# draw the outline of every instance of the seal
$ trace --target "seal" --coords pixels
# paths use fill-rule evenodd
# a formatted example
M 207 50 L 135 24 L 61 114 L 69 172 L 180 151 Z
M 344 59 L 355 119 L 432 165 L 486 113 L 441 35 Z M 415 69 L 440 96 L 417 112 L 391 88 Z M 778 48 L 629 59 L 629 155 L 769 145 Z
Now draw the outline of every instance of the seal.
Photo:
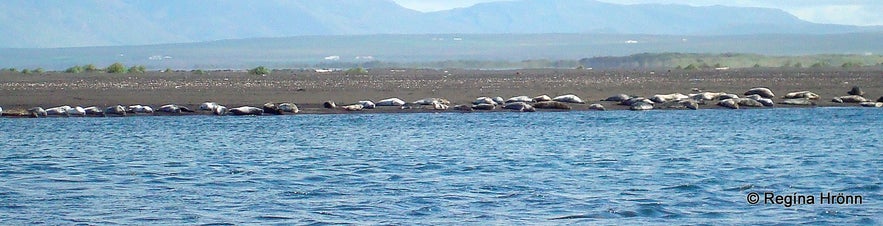
M 332 101 L 327 101 L 323 103 L 323 107 L 327 109 L 332 109 L 337 108 L 337 105 Z
M 116 106 L 109 107 L 105 109 L 104 114 L 107 115 L 126 116 L 127 112 L 126 108 L 120 105 L 116 105 Z
M 55 107 L 47 109 L 44 111 L 46 112 L 48 116 L 69 116 L 68 114 L 68 110 L 72 109 L 71 108 L 70 106 L 58 106 L 60 107 Z
M 99 108 L 94 106 L 89 106 L 91 107 L 84 108 L 85 114 L 88 116 L 105 116 L 104 111 Z
M 128 113 L 143 114 L 150 114 L 154 113 L 154 109 L 149 106 L 143 105 L 132 105 L 127 107 L 127 111 Z
M 214 102 L 205 102 L 201 104 L 200 105 L 198 109 L 202 111 L 215 111 L 216 108 L 220 106 L 220 105 Z
M 853 86 L 852 88 L 847 94 L 851 95 L 864 96 L 865 94 L 865 92 L 861 90 L 862 89 L 858 86 Z
M 473 105 L 486 104 L 490 104 L 497 105 L 497 104 L 492 98 L 488 97 L 478 97 L 480 98 L 476 98 L 476 100 L 472 102 Z
M 605 111 L 607 109 L 601 104 L 597 104 L 598 103 L 594 104 L 590 104 L 588 109 L 593 110 Z
M 794 92 L 788 93 L 782 98 L 787 99 L 793 99 L 802 98 L 806 99 L 815 100 L 820 99 L 820 95 L 817 94 L 809 91 L 797 91 L 799 92 Z
M 263 114 L 264 110 L 261 108 L 254 107 L 248 106 L 243 106 L 241 107 L 229 109 L 229 113 L 239 116 L 246 115 L 256 115 L 258 116 Z
M 812 106 L 816 105 L 815 103 L 807 99 L 801 98 L 797 98 L 799 99 L 786 99 L 781 102 L 782 104 L 789 105 L 795 105 Z
M 532 101 L 535 102 L 552 101 L 552 98 L 547 95 L 542 95 L 532 98 Z
M 697 110 L 699 109 L 699 105 L 697 101 L 690 99 L 685 99 L 687 100 L 682 100 L 678 102 L 680 105 L 688 109 Z
M 281 112 L 285 112 L 295 114 L 299 113 L 299 109 L 297 105 L 293 103 L 281 103 L 277 104 L 277 109 Z
M 881 98 L 878 98 L 877 102 L 883 102 L 883 96 L 879 97 Z
M 398 98 L 387 98 L 389 99 L 384 99 L 379 101 L 375 103 L 375 106 L 404 106 L 406 102 Z
M 722 93 L 724 94 L 722 94 L 718 96 L 718 100 L 734 99 L 738 99 L 739 97 L 738 95 L 734 94 Z
M 46 117 L 48 116 L 48 112 L 44 109 L 41 107 L 32 107 L 34 108 L 29 108 L 27 111 L 29 115 L 36 118 L 39 117 Z
M 631 105 L 630 105 L 629 109 L 633 111 L 638 111 L 651 110 L 654 108 L 652 104 L 642 101 L 637 101 L 639 102 L 635 102 Z
M 491 99 L 497 104 L 495 105 L 501 105 L 505 104 L 505 100 L 501 97 L 498 96 Z
M 748 91 L 743 94 L 745 95 L 749 95 L 756 94 L 761 96 L 762 97 L 767 98 L 771 98 L 775 97 L 775 95 L 769 88 L 761 87 L 757 87 L 755 88 L 749 89 Z
M 739 109 L 739 106 L 735 99 L 726 99 L 718 102 L 718 105 L 721 106 L 733 109 Z
M 535 108 L 528 104 L 523 102 L 512 102 L 504 105 L 503 109 L 509 109 L 524 112 L 534 112 Z
M 567 110 L 571 110 L 572 108 L 568 105 L 561 102 L 555 101 L 545 101 L 541 102 L 535 103 L 532 105 L 534 108 L 541 109 L 552 109 Z
M 667 94 L 663 95 L 659 94 L 658 95 L 654 95 L 649 99 L 652 101 L 656 103 L 662 103 L 670 101 L 678 101 L 689 98 L 689 96 L 684 95 L 680 93 L 675 93 L 671 94 Z
M 3 110 L 1 106 L 0 108 L 0 116 L 2 116 L 2 115 Z
M 491 104 L 483 103 L 481 104 L 479 104 L 472 106 L 473 109 L 478 110 L 494 110 L 495 108 L 495 104 Z
M 756 100 L 748 98 L 735 98 L 737 99 L 733 99 L 737 104 L 738 106 L 753 107 L 764 107 L 764 104 L 763 104 Z
M 697 101 L 710 101 L 719 99 L 720 96 L 725 94 L 727 93 L 717 92 L 699 92 L 701 93 L 691 94 L 689 96 L 690 98 Z
M 863 102 L 859 104 L 864 107 L 870 107 L 879 108 L 883 107 L 883 102 Z
M 506 100 L 505 103 L 525 102 L 532 102 L 533 100 L 533 99 L 527 96 L 516 96 Z
M 213 112 L 213 114 L 220 116 L 226 115 L 229 111 L 227 107 L 219 105 Z
M 861 96 L 855 95 L 851 95 L 847 96 L 843 96 L 832 98 L 832 102 L 841 103 L 856 103 L 867 102 L 869 101 L 865 98 Z
M 609 97 L 601 101 L 621 102 L 627 100 L 631 98 L 629 95 L 623 94 L 618 94 Z
M 342 109 L 348 111 L 361 111 L 365 108 L 362 105 L 358 104 L 351 104 L 353 105 L 349 105 L 341 106 Z
M 356 103 L 362 105 L 364 109 L 375 109 L 376 105 L 374 102 L 367 100 L 362 100 L 364 101 L 359 101 Z
M 164 105 L 157 109 L 157 111 L 162 112 L 168 113 L 179 114 L 183 111 L 182 110 L 178 105 L 171 104 L 167 104 L 169 105 Z
M 641 97 L 633 97 L 631 98 L 620 102 L 620 105 L 631 106 L 638 102 L 642 102 L 653 105 L 651 104 L 655 103 L 651 100 Z
M 554 101 L 566 103 L 585 104 L 585 102 L 579 97 L 575 95 L 571 94 L 566 94 L 568 95 L 564 95 L 558 96 L 552 99 Z
M 433 105 L 440 104 L 449 105 L 450 103 L 451 102 L 447 100 L 442 98 L 423 98 L 425 99 L 418 100 L 414 102 L 411 102 L 415 105 Z

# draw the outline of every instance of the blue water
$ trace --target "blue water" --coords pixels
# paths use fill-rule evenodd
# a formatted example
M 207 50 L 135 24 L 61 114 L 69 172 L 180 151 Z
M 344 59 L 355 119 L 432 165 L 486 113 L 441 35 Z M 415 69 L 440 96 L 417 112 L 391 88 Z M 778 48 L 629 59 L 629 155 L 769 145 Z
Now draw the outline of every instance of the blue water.
M 220 117 L 198 116 L 164 117 L 0 119 L 0 225 L 41 224 L 306 224 L 344 223 L 363 224 L 591 224 L 660 223 L 664 224 L 725 223 L 729 224 L 820 223 L 883 224 L 883 154 L 883 112 L 879 109 L 847 108 L 810 108 L 804 109 L 666 111 L 631 112 L 627 111 L 587 112 L 302 115 L 271 117 Z M 824 191 L 864 197 L 861 205 L 751 205 L 745 200 L 749 192 L 814 195 Z

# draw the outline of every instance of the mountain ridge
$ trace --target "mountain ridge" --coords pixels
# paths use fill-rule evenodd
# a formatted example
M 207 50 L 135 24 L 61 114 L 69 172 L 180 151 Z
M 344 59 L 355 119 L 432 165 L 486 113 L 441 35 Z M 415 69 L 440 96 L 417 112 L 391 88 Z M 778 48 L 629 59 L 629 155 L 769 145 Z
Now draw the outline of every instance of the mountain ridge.
M 403 7 L 390 0 L 277 0 L 255 1 L 229 0 L 191 0 L 160 4 L 150 0 L 93 0 L 71 1 L 39 0 L 0 0 L 0 33 L 7 34 L 0 37 L 0 48 L 44 48 L 134 45 L 199 42 L 233 39 L 322 35 L 422 34 L 489 34 L 588 33 L 670 35 L 729 35 L 774 33 L 793 34 L 832 34 L 883 30 L 878 27 L 820 24 L 804 21 L 779 9 L 743 7 L 711 6 L 700 7 L 666 4 L 645 4 L 627 5 L 607 3 L 590 0 L 524 0 L 482 3 L 469 7 L 431 12 L 421 12 Z

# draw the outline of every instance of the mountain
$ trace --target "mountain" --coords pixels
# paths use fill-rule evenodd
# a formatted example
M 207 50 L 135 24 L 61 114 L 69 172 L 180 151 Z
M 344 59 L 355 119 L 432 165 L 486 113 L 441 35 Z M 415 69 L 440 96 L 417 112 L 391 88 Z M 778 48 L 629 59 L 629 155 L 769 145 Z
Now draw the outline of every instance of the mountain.
M 879 27 L 866 27 L 818 24 L 803 21 L 783 11 L 774 9 L 717 6 L 699 7 L 651 4 L 627 5 L 604 3 L 591 0 L 526 0 L 483 3 L 471 7 L 425 13 L 407 9 L 389 0 L 198 0 L 164 1 L 144 0 L 0 0 L 0 44 L 0 48 L 41 48 L 200 42 L 217 40 L 268 37 L 333 35 L 408 34 L 498 34 L 571 33 L 647 34 L 652 35 L 729 35 L 779 33 L 792 34 L 830 34 L 879 30 Z

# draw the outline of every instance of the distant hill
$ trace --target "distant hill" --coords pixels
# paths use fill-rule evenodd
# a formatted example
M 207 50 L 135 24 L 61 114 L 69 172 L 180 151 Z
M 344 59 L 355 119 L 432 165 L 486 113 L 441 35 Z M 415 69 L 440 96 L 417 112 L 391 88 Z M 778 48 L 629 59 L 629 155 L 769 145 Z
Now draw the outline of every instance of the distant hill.
M 450 34 L 394 35 L 316 36 L 227 40 L 196 43 L 128 46 L 30 49 L 0 49 L 0 68 L 34 68 L 41 67 L 48 70 L 61 70 L 74 65 L 93 64 L 103 66 L 116 62 L 121 62 L 127 65 L 145 65 L 151 70 L 170 68 L 177 69 L 243 69 L 262 65 L 274 68 L 289 68 L 312 67 L 316 65 L 349 65 L 346 63 L 398 63 L 448 61 L 485 61 L 564 60 L 576 61 L 583 58 L 614 56 L 624 56 L 643 53 L 701 53 L 705 54 L 742 53 L 776 56 L 795 56 L 825 54 L 878 55 L 883 52 L 883 33 L 861 33 L 812 35 L 798 34 L 710 36 L 604 34 Z M 612 58 L 614 65 L 600 57 L 583 63 L 593 68 L 618 67 L 634 60 L 630 58 Z M 670 64 L 684 65 L 690 63 L 678 61 L 665 61 Z M 756 63 L 751 60 L 739 63 L 750 66 Z M 651 62 L 644 66 L 660 66 Z M 692 59 L 689 57 L 678 57 L 678 59 Z M 735 59 L 750 59 L 750 57 L 741 57 Z
M 541 33 L 586 33 L 676 35 L 731 35 L 781 33 L 788 34 L 829 34 L 880 30 L 880 27 L 866 27 L 817 24 L 803 21 L 783 11 L 774 9 L 714 6 L 698 7 L 679 5 L 625 5 L 605 3 L 589 0 L 526 0 L 485 3 L 466 8 L 424 13 L 404 8 L 389 0 L 192 0 L 170 1 L 140 0 L 84 0 L 72 1 L 50 0 L 0 0 L 0 44 L 0 48 L 41 48 L 199 42 L 230 39 L 326 35 L 417 34 L 518 34 Z

